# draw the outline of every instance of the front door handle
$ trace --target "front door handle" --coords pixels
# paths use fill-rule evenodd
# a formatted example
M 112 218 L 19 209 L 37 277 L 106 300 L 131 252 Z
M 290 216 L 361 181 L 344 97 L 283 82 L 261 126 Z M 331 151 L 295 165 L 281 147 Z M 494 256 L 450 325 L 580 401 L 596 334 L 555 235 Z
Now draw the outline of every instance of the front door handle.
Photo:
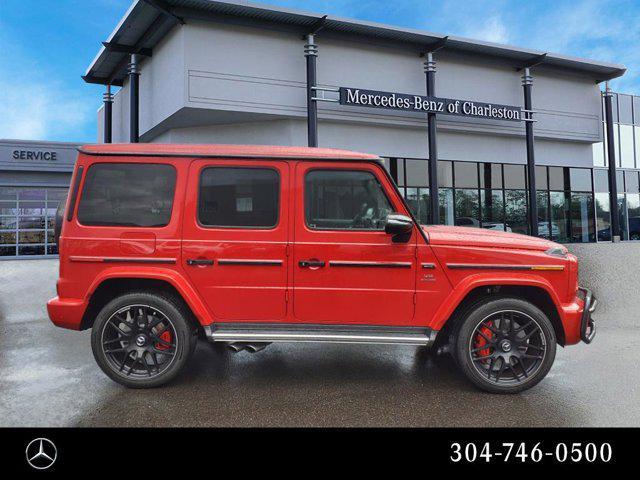
M 187 259 L 187 265 L 192 266 L 198 266 L 213 265 L 214 261 L 210 259 Z
M 299 266 L 302 267 L 306 267 L 315 268 L 322 267 L 326 266 L 324 261 L 312 260 L 301 260 L 303 261 L 299 261 Z

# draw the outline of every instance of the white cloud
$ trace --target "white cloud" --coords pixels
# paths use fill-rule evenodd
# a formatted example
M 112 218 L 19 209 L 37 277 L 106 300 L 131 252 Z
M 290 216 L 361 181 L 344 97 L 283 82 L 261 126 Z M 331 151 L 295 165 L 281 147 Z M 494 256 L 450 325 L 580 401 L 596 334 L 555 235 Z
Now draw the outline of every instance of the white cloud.
M 481 22 L 480 28 L 476 27 L 475 23 L 469 23 L 468 26 L 463 35 L 473 39 L 496 43 L 508 43 L 510 39 L 509 31 L 499 15 L 495 15 Z
M 44 140 L 63 137 L 70 138 L 77 138 L 85 124 L 91 117 L 91 106 L 87 104 L 86 100 L 75 98 L 72 93 L 64 90 L 54 82 L 41 83 L 31 82 L 25 82 L 21 80 L 9 83 L 0 80 L 0 92 L 3 92 L 0 104 L 0 138 L 10 138 L 30 140 Z

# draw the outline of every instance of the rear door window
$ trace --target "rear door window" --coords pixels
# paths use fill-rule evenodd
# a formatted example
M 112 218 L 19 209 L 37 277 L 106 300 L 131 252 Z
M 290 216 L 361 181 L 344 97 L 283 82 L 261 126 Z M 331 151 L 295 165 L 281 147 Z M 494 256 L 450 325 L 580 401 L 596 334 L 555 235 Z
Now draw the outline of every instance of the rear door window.
M 278 222 L 280 183 L 279 173 L 275 170 L 270 168 L 216 167 L 208 167 L 201 172 L 198 211 L 198 219 L 201 225 L 209 227 L 248 228 L 274 228 Z
M 88 170 L 78 210 L 78 219 L 81 224 L 92 226 L 160 227 L 166 226 L 170 222 L 176 181 L 176 171 L 172 166 L 163 164 L 150 164 L 105 163 L 92 165 Z

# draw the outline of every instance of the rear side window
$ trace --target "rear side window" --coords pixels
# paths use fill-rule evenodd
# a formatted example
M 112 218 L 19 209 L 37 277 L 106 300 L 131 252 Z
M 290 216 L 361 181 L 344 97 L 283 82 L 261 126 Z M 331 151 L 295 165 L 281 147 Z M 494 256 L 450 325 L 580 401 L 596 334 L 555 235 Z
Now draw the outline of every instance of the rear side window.
M 78 210 L 78 219 L 81 224 L 92 226 L 162 227 L 170 223 L 176 179 L 176 171 L 172 166 L 161 164 L 136 164 L 114 163 L 112 164 L 94 164 L 88 170 Z
M 213 227 L 258 228 L 271 228 L 276 226 L 278 221 L 280 181 L 278 172 L 272 169 L 262 168 L 220 167 L 210 167 L 203 170 L 201 174 L 198 213 L 198 219 L 201 225 Z
M 388 215 L 393 212 L 391 205 L 376 177 L 371 172 L 363 171 L 333 170 L 312 170 L 305 176 L 305 217 L 307 226 L 312 229 L 327 230 L 383 230 Z

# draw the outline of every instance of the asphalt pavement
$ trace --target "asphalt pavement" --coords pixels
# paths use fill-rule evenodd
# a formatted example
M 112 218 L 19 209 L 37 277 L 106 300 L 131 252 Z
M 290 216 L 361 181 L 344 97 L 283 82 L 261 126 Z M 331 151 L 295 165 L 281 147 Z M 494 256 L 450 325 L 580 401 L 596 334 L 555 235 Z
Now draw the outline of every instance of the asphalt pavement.
M 406 346 L 362 346 L 326 344 L 273 344 L 259 353 L 235 353 L 200 341 L 194 357 L 176 380 L 168 386 L 150 390 L 129 390 L 109 380 L 96 365 L 90 349 L 90 331 L 78 332 L 57 328 L 47 319 L 45 302 L 55 294 L 58 260 L 0 261 L 0 426 L 319 426 L 454 426 L 477 427 L 640 426 L 640 328 L 598 317 L 599 333 L 593 344 L 559 348 L 556 361 L 548 377 L 532 390 L 513 396 L 489 395 L 473 388 L 446 357 L 434 357 L 425 348 Z

